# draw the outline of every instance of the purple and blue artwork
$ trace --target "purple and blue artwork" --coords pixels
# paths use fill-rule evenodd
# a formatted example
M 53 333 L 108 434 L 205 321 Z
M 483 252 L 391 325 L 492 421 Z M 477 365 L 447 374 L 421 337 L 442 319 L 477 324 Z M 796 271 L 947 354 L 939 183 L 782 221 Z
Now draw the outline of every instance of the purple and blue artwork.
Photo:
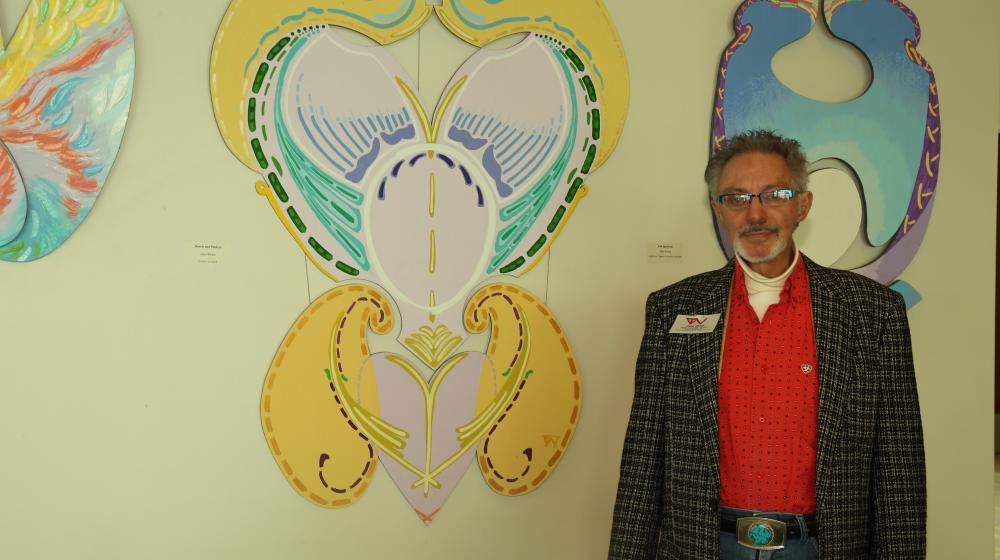
M 711 152 L 720 148 L 728 137 L 751 129 L 771 129 L 800 141 L 811 163 L 829 159 L 840 160 L 853 171 L 863 193 L 865 235 L 870 246 L 881 248 L 878 258 L 853 270 L 892 287 L 902 294 L 910 307 L 921 298 L 915 289 L 897 278 L 914 258 L 927 229 L 936 190 L 941 146 L 941 128 L 937 86 L 932 68 L 916 49 L 921 33 L 917 16 L 899 0 L 801 0 L 795 1 L 745 0 L 737 10 L 734 25 L 736 38 L 724 51 L 720 65 L 712 125 Z M 827 25 L 832 34 L 858 47 L 870 63 L 873 77 L 870 87 L 860 96 L 844 103 L 830 103 L 806 98 L 787 87 L 773 74 L 771 62 L 778 50 L 804 37 L 816 25 Z M 721 237 L 726 255 L 732 256 L 732 247 Z

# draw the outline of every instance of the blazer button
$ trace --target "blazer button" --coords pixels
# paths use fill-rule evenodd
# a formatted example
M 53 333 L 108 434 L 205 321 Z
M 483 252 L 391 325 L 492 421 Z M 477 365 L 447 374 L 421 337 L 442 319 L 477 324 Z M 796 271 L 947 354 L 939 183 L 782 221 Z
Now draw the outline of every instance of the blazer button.
M 708 504 L 711 509 L 718 509 L 719 504 L 719 500 L 715 498 L 713 498 L 708 500 Z

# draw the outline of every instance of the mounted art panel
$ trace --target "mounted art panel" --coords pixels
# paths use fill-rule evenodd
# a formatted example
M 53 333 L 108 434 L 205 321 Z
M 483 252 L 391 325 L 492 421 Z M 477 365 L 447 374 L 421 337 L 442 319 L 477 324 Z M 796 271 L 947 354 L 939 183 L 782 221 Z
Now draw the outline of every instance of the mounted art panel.
M 134 51 L 131 25 L 123 4 L 116 0 L 94 0 L 86 2 L 51 0 L 31 0 L 10 42 L 0 55 L 0 242 L 0 260 L 22 262 L 44 257 L 64 243 L 77 229 L 90 212 L 105 183 L 121 143 L 131 101 L 134 72 Z
M 840 160 L 852 170 L 863 193 L 865 234 L 869 244 L 882 250 L 875 260 L 854 270 L 902 292 L 910 307 L 921 297 L 908 283 L 897 279 L 916 254 L 926 232 L 936 192 L 941 144 L 941 124 L 936 80 L 932 68 L 916 49 L 921 31 L 916 15 L 899 0 L 745 0 L 737 10 L 734 27 L 737 36 L 724 52 L 721 60 L 712 123 L 712 153 L 721 147 L 728 136 L 752 129 L 771 129 L 800 141 L 810 161 Z M 804 37 L 815 24 L 827 25 L 832 34 L 856 46 L 868 58 L 873 74 L 871 85 L 860 97 L 844 103 L 827 103 L 805 98 L 782 84 L 772 72 L 771 61 L 779 49 Z M 719 236 L 728 257 L 734 253 L 725 235 Z
M 613 152 L 624 122 L 628 92 L 626 62 L 614 28 L 600 0 L 448 0 L 436 8 L 414 0 L 347 0 L 336 2 L 232 1 L 215 40 L 211 65 L 212 96 L 218 128 L 235 157 L 262 176 L 257 187 L 311 262 L 339 285 L 316 299 L 294 322 L 266 374 L 260 415 L 270 451 L 293 488 L 310 502 L 327 507 L 347 506 L 363 496 L 380 462 L 421 519 L 429 524 L 473 461 L 493 491 L 515 497 L 537 488 L 553 473 L 570 442 L 581 411 L 581 376 L 565 333 L 542 299 L 501 278 L 526 273 L 545 254 L 586 192 L 586 180 Z M 422 107 L 415 83 L 383 46 L 413 34 L 433 14 L 460 39 L 479 47 L 511 34 L 528 33 L 518 44 L 503 50 L 480 49 L 456 71 L 433 112 Z M 371 351 L 371 337 L 394 334 L 395 351 Z M 378 43 L 367 47 L 346 39 L 338 27 L 358 32 Z M 481 348 L 459 350 L 470 334 L 488 333 Z

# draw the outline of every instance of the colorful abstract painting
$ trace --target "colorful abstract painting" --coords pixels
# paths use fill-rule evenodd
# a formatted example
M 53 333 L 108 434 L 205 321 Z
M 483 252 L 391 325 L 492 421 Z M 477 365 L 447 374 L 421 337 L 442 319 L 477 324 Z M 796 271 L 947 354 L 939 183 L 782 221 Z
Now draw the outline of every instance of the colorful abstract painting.
M 134 70 L 133 32 L 123 4 L 118 0 L 31 0 L 14 36 L 0 55 L 0 216 L 0 260 L 20 262 L 42 258 L 64 243 L 76 230 L 90 212 L 106 180 L 121 143 L 131 101 Z
M 896 280 L 912 260 L 925 236 L 935 196 L 941 147 L 941 126 L 937 84 L 932 68 L 916 49 L 921 37 L 917 16 L 899 0 L 744 0 L 737 10 L 734 28 L 737 37 L 722 54 L 712 122 L 712 151 L 718 150 L 727 137 L 746 130 L 766 128 L 800 140 L 810 161 L 834 159 L 844 162 L 854 173 L 864 194 L 866 237 L 871 246 L 882 248 L 879 257 L 854 271 L 901 291 L 910 306 L 920 299 L 916 291 L 902 280 Z M 772 73 L 771 60 L 779 49 L 805 36 L 814 25 L 827 25 L 832 34 L 860 48 L 872 66 L 872 84 L 860 97 L 844 103 L 827 103 L 805 98 L 782 84 Z M 733 255 L 725 236 L 720 234 L 727 255 Z
M 327 507 L 349 506 L 363 495 L 380 463 L 421 519 L 429 524 L 473 462 L 495 492 L 515 497 L 537 488 L 551 475 L 566 451 L 579 418 L 582 393 L 580 374 L 570 345 L 556 318 L 541 299 L 506 279 L 528 272 L 548 250 L 587 191 L 586 180 L 614 151 L 627 112 L 628 80 L 624 55 L 614 27 L 600 0 L 448 0 L 436 7 L 412 0 L 348 0 L 333 2 L 282 2 L 233 0 L 217 35 L 211 63 L 211 85 L 217 124 L 233 155 L 261 176 L 257 189 L 314 265 L 339 284 L 315 300 L 296 320 L 270 365 L 261 401 L 261 419 L 270 450 L 292 487 L 310 502 Z M 478 48 L 510 34 L 527 34 L 510 49 L 480 49 L 457 70 L 433 111 L 422 106 L 414 81 L 382 46 L 413 34 L 433 14 L 456 36 Z M 393 336 L 395 351 L 371 352 L 370 337 Z M 368 47 L 346 39 L 342 27 L 374 40 Z M 481 346 L 469 350 L 468 338 L 485 332 Z

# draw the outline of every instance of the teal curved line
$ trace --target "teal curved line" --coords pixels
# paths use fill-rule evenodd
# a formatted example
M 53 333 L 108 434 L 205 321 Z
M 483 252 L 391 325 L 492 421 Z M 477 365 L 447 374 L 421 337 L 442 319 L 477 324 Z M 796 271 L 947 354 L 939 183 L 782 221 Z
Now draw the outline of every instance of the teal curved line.
M 550 16 L 542 16 L 535 19 L 536 22 L 549 22 L 558 30 L 568 35 L 572 38 L 575 38 L 575 34 L 571 28 L 566 27 L 562 26 L 557 22 Z
M 452 0 L 452 6 L 461 19 L 471 26 L 482 25 L 485 21 L 485 16 L 470 11 L 460 2 L 456 4 L 455 0 Z M 471 21 L 468 20 L 475 20 Z
M 401 16 L 392 21 L 384 23 L 380 23 L 351 12 L 345 10 L 332 8 L 327 9 L 327 13 L 347 16 L 377 28 L 382 29 L 387 29 L 396 26 L 409 17 L 415 6 L 415 0 L 410 0 L 405 5 L 401 4 L 401 8 L 395 12 L 391 12 L 385 15 L 394 15 L 403 12 Z M 377 20 L 381 16 L 376 16 Z
M 316 15 L 321 15 L 324 11 L 320 8 L 311 7 L 298 14 L 285 17 L 281 22 L 281 25 L 285 25 L 289 23 L 303 19 L 308 13 L 312 13 Z
M 246 62 L 244 68 L 244 76 L 247 74 L 253 61 L 258 55 L 261 49 L 257 48 Z
M 258 45 L 263 47 L 264 42 L 269 37 L 277 33 L 280 28 L 277 26 L 272 29 L 266 32 L 260 39 Z
M 298 147 L 291 138 L 283 117 L 280 103 L 283 96 L 287 69 L 294 57 L 307 41 L 298 41 L 290 50 L 287 58 L 280 71 L 275 96 L 275 118 L 276 138 L 289 174 L 310 208 L 328 232 L 362 270 L 370 271 L 370 264 L 363 244 L 350 234 L 341 223 L 345 218 L 355 231 L 359 231 L 362 227 L 360 210 L 350 204 L 343 204 L 345 196 L 350 202 L 360 205 L 364 198 L 364 194 L 353 189 L 329 176 L 304 153 Z
M 553 167 L 543 176 L 529 192 L 500 211 L 500 220 L 507 221 L 517 216 L 517 220 L 500 231 L 494 245 L 495 254 L 486 271 L 492 275 L 507 259 L 538 219 L 545 206 L 551 198 L 569 162 L 578 127 L 578 104 L 572 74 L 561 52 L 550 46 L 555 58 L 559 61 L 563 70 L 572 104 L 571 125 L 568 136 Z
M 451 6 L 462 21 L 467 25 L 475 29 L 483 30 L 498 26 L 506 23 L 517 22 L 530 21 L 530 17 L 522 16 L 510 17 L 486 23 L 483 15 L 474 13 L 463 5 L 460 0 L 450 0 Z
M 290 22 L 303 19 L 309 12 L 318 15 L 323 13 L 322 8 L 315 8 L 311 7 L 297 14 L 288 16 L 282 19 L 281 26 Z M 258 47 L 263 47 L 267 39 L 279 31 L 280 26 L 276 26 L 262 35 L 258 42 Z M 251 65 L 261 50 L 257 48 L 247 61 L 244 68 L 244 76 L 248 72 Z
M 391 21 L 395 18 L 397 23 L 405 18 L 409 14 L 402 14 L 407 8 L 406 2 L 403 2 L 398 9 L 394 12 L 376 15 L 375 19 L 379 21 L 386 22 Z M 413 2 L 411 1 L 409 6 L 412 11 Z
M 576 44 L 587 57 L 589 61 L 593 62 L 593 57 L 591 52 L 581 40 L 577 39 L 574 31 L 570 28 L 561 25 L 550 16 L 542 16 L 534 19 L 538 23 L 549 22 L 559 31 L 566 34 L 571 38 L 576 39 Z M 592 66 L 595 74 L 603 88 L 605 85 L 605 81 L 602 74 L 599 70 L 595 62 Z
M 396 19 L 387 23 L 378 23 L 351 12 L 339 9 L 327 9 L 326 13 L 344 15 L 378 28 L 390 28 L 402 22 L 411 14 L 415 4 L 415 0 L 404 0 L 396 11 L 374 16 L 380 20 L 388 19 L 402 13 L 402 15 Z M 300 13 L 288 16 L 281 20 L 281 25 L 303 19 L 309 13 L 320 15 L 324 13 L 323 8 L 310 7 Z M 264 33 L 257 43 L 263 48 L 266 40 L 281 28 L 279 26 Z M 244 68 L 244 76 L 248 72 L 253 62 L 260 52 L 259 47 L 248 59 Z
M 596 63 L 592 63 L 592 68 L 595 74 L 599 80 L 601 84 L 602 88 L 605 87 L 605 81 Z

